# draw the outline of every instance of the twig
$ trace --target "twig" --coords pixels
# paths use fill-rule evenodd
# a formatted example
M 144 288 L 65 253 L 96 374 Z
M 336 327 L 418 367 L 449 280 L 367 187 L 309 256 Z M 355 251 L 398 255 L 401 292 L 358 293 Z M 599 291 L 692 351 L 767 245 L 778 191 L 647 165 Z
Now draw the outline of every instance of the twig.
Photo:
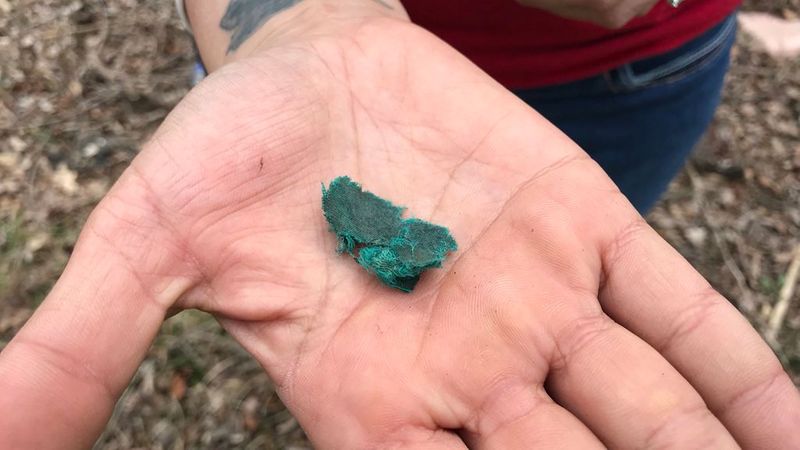
M 702 219 L 711 231 L 714 238 L 715 243 L 719 249 L 724 262 L 725 266 L 733 277 L 741 294 L 740 304 L 747 305 L 752 305 L 752 293 L 748 286 L 747 279 L 743 272 L 732 256 L 725 243 L 717 230 L 718 225 L 714 219 L 706 214 L 702 214 Z M 691 184 L 694 189 L 694 200 L 701 211 L 707 211 L 705 193 L 706 189 L 700 176 L 695 168 L 692 164 L 688 164 L 686 168 Z
M 725 243 L 713 225 L 709 224 L 716 244 L 719 249 L 725 265 L 733 277 L 742 295 L 741 303 L 748 305 L 751 303 L 750 291 L 747 285 L 747 281 L 746 277 L 732 256 Z
M 777 337 L 782 327 L 787 312 L 791 303 L 798 278 L 800 275 L 800 243 L 794 248 L 794 256 L 785 277 L 783 285 L 780 291 L 778 300 L 771 312 L 765 336 L 769 342 L 777 342 Z

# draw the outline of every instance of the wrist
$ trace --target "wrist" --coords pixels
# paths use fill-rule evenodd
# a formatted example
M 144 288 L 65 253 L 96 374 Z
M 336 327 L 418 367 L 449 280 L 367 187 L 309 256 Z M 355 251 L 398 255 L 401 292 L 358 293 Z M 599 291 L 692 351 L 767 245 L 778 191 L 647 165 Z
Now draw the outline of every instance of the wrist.
M 408 21 L 408 17 L 399 0 L 319 0 L 250 2 L 243 0 L 186 0 L 185 7 L 197 44 L 206 67 L 212 71 L 223 65 L 271 48 L 331 36 L 339 35 L 375 19 L 392 19 Z

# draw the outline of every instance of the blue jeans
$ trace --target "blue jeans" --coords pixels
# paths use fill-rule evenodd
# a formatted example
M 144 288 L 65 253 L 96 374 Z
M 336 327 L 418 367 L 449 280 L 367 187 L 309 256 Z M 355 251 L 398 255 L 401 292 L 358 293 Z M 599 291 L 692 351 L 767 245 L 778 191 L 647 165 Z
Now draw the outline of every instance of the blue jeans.
M 667 53 L 627 64 L 595 77 L 560 85 L 517 91 L 518 96 L 566 133 L 597 161 L 639 211 L 644 214 L 652 207 L 666 189 L 710 124 L 720 100 L 724 77 L 729 65 L 730 50 L 735 40 L 737 18 L 733 14 L 691 42 Z

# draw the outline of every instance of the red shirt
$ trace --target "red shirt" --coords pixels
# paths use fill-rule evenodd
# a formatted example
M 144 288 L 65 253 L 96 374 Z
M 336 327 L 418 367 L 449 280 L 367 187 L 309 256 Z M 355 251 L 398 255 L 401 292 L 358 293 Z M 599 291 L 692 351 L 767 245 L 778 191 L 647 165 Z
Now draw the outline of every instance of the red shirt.
M 572 81 L 598 74 L 629 62 L 669 51 L 691 40 L 721 21 L 737 8 L 741 0 L 687 0 L 678 8 L 671 7 L 666 0 L 662 0 L 645 16 L 633 20 L 620 30 L 610 30 L 591 24 L 561 18 L 534 8 L 521 6 L 513 0 L 404 0 L 403 3 L 413 21 L 441 37 L 506 86 L 512 88 L 535 87 Z

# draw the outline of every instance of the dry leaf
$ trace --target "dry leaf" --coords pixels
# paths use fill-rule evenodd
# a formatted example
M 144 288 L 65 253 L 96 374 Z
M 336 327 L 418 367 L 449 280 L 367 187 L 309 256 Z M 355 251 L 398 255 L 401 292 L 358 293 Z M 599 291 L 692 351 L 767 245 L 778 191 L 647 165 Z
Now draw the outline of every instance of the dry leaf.
M 241 407 L 243 424 L 245 429 L 249 431 L 253 431 L 257 429 L 259 424 L 259 420 L 257 412 L 259 407 L 259 403 L 257 398 L 251 396 L 244 400 Z
M 62 162 L 53 173 L 52 178 L 53 183 L 65 193 L 70 195 L 76 193 L 79 187 L 77 180 L 77 173 L 71 170 Z
M 25 150 L 28 146 L 26 142 L 18 136 L 11 136 L 7 141 L 13 151 L 19 153 Z
M 8 152 L 0 153 L 0 167 L 3 167 L 11 169 L 15 168 L 19 162 L 19 155 L 16 153 Z
M 187 388 L 187 384 L 186 380 L 182 374 L 177 372 L 173 374 L 170 385 L 170 397 L 175 400 L 181 400 L 185 396 Z
M 706 241 L 708 234 L 706 229 L 701 227 L 691 227 L 686 229 L 684 233 L 686 238 L 693 246 L 698 247 L 703 247 Z
M 48 233 L 42 232 L 37 232 L 31 236 L 26 240 L 25 245 L 26 252 L 32 255 L 46 245 L 50 237 Z

